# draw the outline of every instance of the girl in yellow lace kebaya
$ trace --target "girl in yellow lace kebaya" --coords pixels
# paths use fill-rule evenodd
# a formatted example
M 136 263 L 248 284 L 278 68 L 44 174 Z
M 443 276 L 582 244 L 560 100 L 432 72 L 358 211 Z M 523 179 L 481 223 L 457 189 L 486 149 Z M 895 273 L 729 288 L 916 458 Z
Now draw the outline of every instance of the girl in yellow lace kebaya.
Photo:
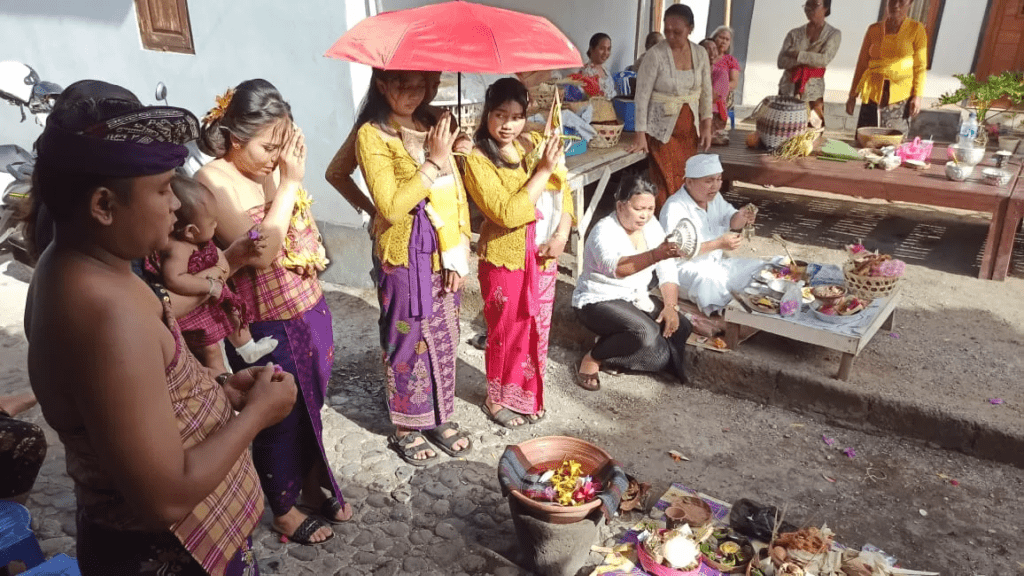
M 515 78 L 503 78 L 487 89 L 481 123 L 475 135 L 476 148 L 467 159 L 465 170 L 466 188 L 485 216 L 478 244 L 480 282 L 487 325 L 486 370 L 488 394 L 484 407 L 489 416 L 502 425 L 512 428 L 540 420 L 544 414 L 543 384 L 557 272 L 557 258 L 564 250 L 573 220 L 573 200 L 568 188 L 560 134 L 547 138 L 539 132 L 523 133 L 528 96 L 525 86 Z
M 448 112 L 435 121 L 426 106 L 427 81 L 422 72 L 374 70 L 363 108 L 357 119 L 356 156 L 376 209 L 372 226 L 375 254 L 380 263 L 376 281 L 381 308 L 380 328 L 387 382 L 387 402 L 396 433 L 389 438 L 389 446 L 411 465 L 424 465 L 438 457 L 429 443 L 452 456 L 466 454 L 471 447 L 470 439 L 450 419 L 454 412 L 456 356 L 459 339 L 460 288 L 468 271 L 469 215 L 465 189 L 451 153 L 457 136 Z

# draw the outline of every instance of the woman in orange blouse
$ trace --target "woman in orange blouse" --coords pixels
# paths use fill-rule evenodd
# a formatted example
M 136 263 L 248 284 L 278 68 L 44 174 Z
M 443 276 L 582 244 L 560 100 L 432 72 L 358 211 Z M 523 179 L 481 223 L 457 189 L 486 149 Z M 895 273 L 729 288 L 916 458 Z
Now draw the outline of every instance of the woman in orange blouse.
M 919 114 L 927 67 L 927 35 L 923 24 L 908 18 L 908 12 L 913 0 L 887 0 L 885 19 L 869 26 L 864 38 L 846 106 L 846 114 L 853 114 L 858 95 L 862 102 L 857 127 L 873 126 L 895 128 L 907 133 L 909 129 L 909 119 Z
M 467 159 L 465 170 L 466 189 L 485 216 L 478 244 L 480 282 L 488 331 L 486 353 L 487 398 L 483 406 L 488 415 L 499 424 L 511 428 L 539 421 L 544 415 L 543 384 L 557 272 L 557 257 L 564 251 L 573 219 L 572 197 L 568 189 L 560 134 L 548 139 L 536 131 L 523 135 L 528 98 L 527 88 L 515 78 L 503 78 L 489 87 L 486 94 L 482 119 L 475 135 L 476 148 Z

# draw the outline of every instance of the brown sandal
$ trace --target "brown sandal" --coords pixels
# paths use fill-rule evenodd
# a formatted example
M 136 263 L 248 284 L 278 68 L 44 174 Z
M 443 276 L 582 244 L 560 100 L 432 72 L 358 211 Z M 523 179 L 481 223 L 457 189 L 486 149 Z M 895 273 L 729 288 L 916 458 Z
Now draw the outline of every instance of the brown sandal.
M 591 374 L 587 374 L 577 371 L 576 380 L 577 385 L 586 390 L 591 391 L 596 391 L 600 390 L 600 386 L 599 373 L 597 372 Z

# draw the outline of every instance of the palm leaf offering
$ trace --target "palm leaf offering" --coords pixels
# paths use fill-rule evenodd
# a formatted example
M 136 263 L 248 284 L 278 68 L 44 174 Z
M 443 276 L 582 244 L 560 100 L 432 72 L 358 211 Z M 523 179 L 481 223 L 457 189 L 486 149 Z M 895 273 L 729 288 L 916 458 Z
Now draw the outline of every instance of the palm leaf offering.
M 829 139 L 821 148 L 821 155 L 835 159 L 850 160 L 861 160 L 862 158 L 856 149 L 845 142 L 833 139 Z
M 544 136 L 530 152 L 526 156 L 524 160 L 526 167 L 528 173 L 533 173 L 541 158 L 545 147 L 550 138 L 555 137 L 565 140 L 578 140 L 580 136 L 564 135 L 563 130 L 561 113 L 562 105 L 558 91 L 556 89 L 543 133 Z

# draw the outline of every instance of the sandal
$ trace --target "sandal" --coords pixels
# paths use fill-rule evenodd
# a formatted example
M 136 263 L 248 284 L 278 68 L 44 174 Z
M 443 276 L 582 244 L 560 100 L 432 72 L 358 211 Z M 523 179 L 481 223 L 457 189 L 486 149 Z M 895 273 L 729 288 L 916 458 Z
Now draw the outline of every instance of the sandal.
M 351 518 L 344 520 L 336 520 L 337 516 L 345 507 L 336 497 L 332 496 L 326 499 L 320 506 L 318 511 L 325 521 L 333 525 L 337 525 L 345 523 Z
M 547 416 L 547 411 L 544 409 L 543 413 L 527 415 L 525 417 L 527 421 L 530 425 L 535 425 L 539 423 L 544 420 Z
M 485 402 L 480 405 L 481 408 L 490 420 L 504 427 L 511 429 L 516 429 L 526 424 L 526 418 L 519 414 L 503 407 L 496 413 L 492 414 Z M 510 423 L 517 418 L 521 418 L 523 422 L 519 424 Z
M 285 534 L 272 526 L 272 530 L 282 536 L 282 539 L 308 546 L 323 544 L 332 539 L 335 535 L 333 531 L 323 540 L 318 542 L 314 542 L 309 539 L 321 528 L 329 526 L 322 520 L 313 516 L 309 516 L 289 535 Z
M 473 446 L 472 441 L 465 432 L 458 432 L 446 437 L 445 432 L 452 430 L 458 430 L 459 424 L 452 422 L 447 422 L 433 429 L 426 430 L 424 433 L 428 440 L 447 454 L 452 457 L 459 457 L 469 452 Z M 468 444 L 463 448 L 457 451 L 454 447 L 454 444 L 464 438 Z
M 388 438 L 388 446 L 392 449 L 406 462 L 414 466 L 424 466 L 438 459 L 436 452 L 433 456 L 417 459 L 415 455 L 426 450 L 431 450 L 431 447 L 423 436 L 419 431 L 411 431 L 401 439 L 395 433 Z M 411 445 L 418 439 L 425 440 L 414 446 Z
M 597 372 L 590 374 L 586 374 L 581 372 L 577 372 L 576 377 L 576 381 L 577 385 L 586 390 L 591 391 L 596 391 L 600 390 L 600 384 L 599 373 Z

